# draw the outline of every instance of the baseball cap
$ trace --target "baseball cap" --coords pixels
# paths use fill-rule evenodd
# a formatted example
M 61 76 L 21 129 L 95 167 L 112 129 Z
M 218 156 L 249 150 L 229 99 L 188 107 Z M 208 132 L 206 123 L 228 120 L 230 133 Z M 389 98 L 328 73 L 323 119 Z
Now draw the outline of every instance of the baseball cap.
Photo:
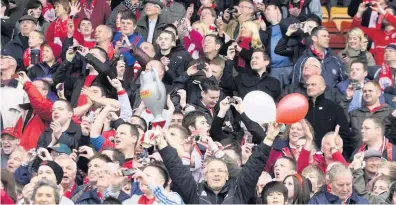
M 60 143 L 57 144 L 51 147 L 47 147 L 47 149 L 50 153 L 52 150 L 58 153 L 63 153 L 69 155 L 70 155 L 72 151 L 71 150 L 67 145 Z
M 6 134 L 18 139 L 20 139 L 21 138 L 19 134 L 15 129 L 14 127 L 9 127 L 4 129 L 3 129 L 1 133 L 1 137 Z

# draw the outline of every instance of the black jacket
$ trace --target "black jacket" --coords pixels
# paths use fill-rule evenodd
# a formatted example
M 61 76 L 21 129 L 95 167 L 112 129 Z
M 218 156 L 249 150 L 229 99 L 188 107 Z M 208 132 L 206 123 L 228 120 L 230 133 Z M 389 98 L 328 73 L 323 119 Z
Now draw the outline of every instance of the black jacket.
M 351 0 L 349 5 L 348 8 L 347 12 L 350 17 L 354 18 L 358 10 L 360 3 L 364 2 L 361 0 Z M 369 7 L 368 8 L 363 14 L 362 17 L 361 25 L 365 27 L 368 27 L 370 22 L 371 16 L 373 10 Z
M 4 47 L 3 50 L 5 50 L 9 53 L 10 53 L 13 58 L 17 61 L 17 65 L 19 68 L 23 68 L 24 67 L 23 60 L 23 56 L 24 52 L 28 47 L 24 46 L 22 42 L 23 41 L 22 38 L 28 38 L 26 37 L 21 36 L 21 34 L 19 34 L 15 36 L 13 40 L 9 41 Z
M 50 67 L 49 67 L 47 63 L 43 62 L 38 64 L 37 64 L 30 68 L 27 73 L 28 77 L 33 81 L 39 78 L 47 77 L 52 78 L 52 76 L 56 71 L 60 65 L 60 63 L 56 62 L 55 64 Z
M 15 25 L 10 24 L 10 19 L 8 18 L 3 18 L 5 17 L 1 18 L 1 45 L 2 49 L 10 40 L 11 42 L 12 36 L 13 38 L 15 28 L 14 27 Z
M 311 43 L 311 38 L 310 38 L 308 33 L 303 33 L 301 32 L 297 35 L 288 36 L 284 34 L 276 46 L 274 52 L 279 55 L 288 57 L 292 60 L 290 61 L 296 62 L 297 60 L 304 52 Z
M 86 76 L 85 75 L 77 76 L 71 76 L 71 69 L 73 66 L 73 64 L 67 60 L 64 60 L 52 77 L 55 84 L 64 83 L 65 96 L 73 106 L 73 107 L 77 107 L 78 99 L 80 95 L 82 88 L 83 88 Z M 84 59 L 88 63 L 92 65 L 99 74 L 92 83 L 97 82 L 102 85 L 105 90 L 105 95 L 112 98 L 117 99 L 115 90 L 108 81 L 107 77 L 108 75 L 111 79 L 116 78 L 116 74 L 110 69 L 108 63 L 103 63 L 96 58 L 91 54 L 87 54 Z
M 84 136 L 82 133 L 80 126 L 77 125 L 71 120 L 70 124 L 67 130 L 61 134 L 58 141 L 54 144 L 61 143 L 66 145 L 70 148 L 73 149 L 77 149 L 77 148 L 85 145 L 88 146 L 90 142 L 90 137 L 88 136 Z M 52 130 L 51 128 L 47 128 L 41 135 L 37 143 L 37 148 L 43 147 L 45 148 L 51 143 L 52 139 Z
M 280 82 L 275 78 L 271 77 L 269 73 L 263 73 L 261 77 L 256 73 L 255 74 L 245 73 L 241 73 L 237 76 L 233 78 L 233 62 L 228 60 L 226 63 L 220 85 L 223 88 L 230 91 L 236 91 L 239 97 L 244 98 L 246 94 L 250 92 L 250 91 L 259 90 L 264 92 L 271 96 L 275 101 L 279 97 L 281 90 Z
M 164 56 L 168 58 L 169 58 L 170 62 L 168 66 L 169 70 L 165 72 L 164 80 L 163 81 L 165 84 L 172 85 L 173 81 L 177 79 L 180 76 L 187 70 L 189 63 L 193 60 L 190 54 L 186 51 L 185 51 L 183 47 L 176 47 L 171 50 L 171 52 L 167 55 Z M 153 59 L 161 61 L 160 60 L 164 55 L 162 55 L 159 51 Z
M 326 133 L 331 132 L 335 130 L 336 125 L 340 125 L 340 129 L 339 133 L 343 141 L 343 145 L 344 147 L 343 152 L 344 156 L 350 156 L 354 149 L 351 147 L 356 140 L 357 139 L 352 139 L 349 135 L 349 126 L 347 118 L 341 106 L 334 103 L 330 100 L 326 99 L 324 93 L 316 98 L 315 103 L 313 101 L 311 97 L 309 100 L 309 109 L 307 114 L 305 118 L 309 121 L 314 129 L 315 133 L 315 141 L 316 145 L 320 150 L 321 146 L 321 142 Z M 346 157 L 347 160 L 350 157 Z
M 140 18 L 141 19 L 137 22 L 137 26 L 135 32 L 139 34 L 143 37 L 145 41 L 147 41 L 149 30 L 148 22 L 149 24 L 148 16 L 147 16 Z M 166 20 L 160 15 L 159 14 L 156 24 L 152 40 L 152 44 L 156 47 L 157 46 L 156 41 L 157 38 L 160 34 L 163 29 L 167 24 L 168 23 L 164 21 Z
M 197 184 L 194 179 L 188 167 L 183 165 L 182 162 L 178 156 L 177 151 L 172 147 L 168 146 L 160 150 L 158 150 L 170 175 L 173 180 L 173 190 L 180 194 L 186 204 L 247 204 L 255 195 L 255 191 L 258 180 L 263 170 L 268 159 L 269 153 L 271 148 L 262 143 L 255 149 L 253 149 L 253 153 L 247 163 L 242 168 L 238 178 L 234 179 L 230 179 L 229 178 L 217 196 L 210 187 L 204 182 Z

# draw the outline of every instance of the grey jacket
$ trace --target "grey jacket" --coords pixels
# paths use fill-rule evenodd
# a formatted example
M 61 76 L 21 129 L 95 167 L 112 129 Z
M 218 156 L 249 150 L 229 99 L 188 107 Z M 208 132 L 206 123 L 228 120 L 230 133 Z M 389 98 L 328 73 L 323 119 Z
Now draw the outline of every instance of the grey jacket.
M 360 196 L 368 200 L 370 204 L 390 204 L 386 199 L 388 198 L 389 194 L 389 192 L 385 192 L 377 196 L 374 195 L 367 190 L 366 187 L 364 176 L 364 172 L 362 168 L 354 170 L 353 171 L 353 182 L 355 190 L 359 196 Z
M 350 48 L 346 48 L 338 53 L 338 57 L 341 59 L 343 59 L 343 54 L 344 54 L 348 57 L 348 61 L 344 63 L 345 70 L 349 75 L 351 63 L 356 60 L 360 60 L 366 62 L 368 66 L 375 66 L 376 64 L 376 63 L 371 53 L 370 52 L 357 50 Z

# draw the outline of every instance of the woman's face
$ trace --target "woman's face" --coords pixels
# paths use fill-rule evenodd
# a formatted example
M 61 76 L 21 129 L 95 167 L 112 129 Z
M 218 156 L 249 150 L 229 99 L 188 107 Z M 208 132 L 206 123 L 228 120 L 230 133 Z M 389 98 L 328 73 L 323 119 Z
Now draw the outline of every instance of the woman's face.
M 65 8 L 60 4 L 58 3 L 56 4 L 55 5 L 55 9 L 54 7 L 56 14 L 57 18 L 58 17 L 66 13 L 66 12 Z
M 292 199 L 294 196 L 294 184 L 293 177 L 289 176 L 290 177 L 285 178 L 284 182 L 283 182 L 285 186 L 288 190 L 288 199 Z
M 269 205 L 273 205 L 286 204 L 286 202 L 282 193 L 280 192 L 272 192 L 270 193 L 269 193 L 266 199 L 267 199 L 267 204 Z
M 380 180 L 379 180 L 374 184 L 373 191 L 373 195 L 378 196 L 383 193 L 387 191 L 389 191 L 388 187 L 389 185 L 386 181 Z
M 299 139 L 304 136 L 303 128 L 301 123 L 299 122 L 292 124 L 290 128 L 289 139 L 290 142 L 296 145 Z
M 41 16 L 42 12 L 42 7 L 40 6 L 41 7 L 31 9 L 27 12 L 31 12 L 32 13 L 27 13 L 37 19 Z
M 243 24 L 241 27 L 241 29 L 240 36 L 243 37 L 252 37 L 252 33 L 248 28 L 246 25 L 247 24 Z
M 52 188 L 48 186 L 42 186 L 38 188 L 34 197 L 34 204 L 56 204 L 55 195 L 55 190 Z
M 349 47 L 353 48 L 354 49 L 359 49 L 360 47 L 360 45 L 361 41 L 359 37 L 355 35 L 349 35 L 348 38 L 348 43 Z

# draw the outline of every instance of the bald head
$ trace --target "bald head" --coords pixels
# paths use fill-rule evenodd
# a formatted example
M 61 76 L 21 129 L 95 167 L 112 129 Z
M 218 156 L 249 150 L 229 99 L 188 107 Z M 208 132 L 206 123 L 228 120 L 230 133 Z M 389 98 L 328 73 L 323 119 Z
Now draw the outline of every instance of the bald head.
M 111 41 L 112 37 L 112 32 L 111 28 L 105 25 L 99 25 L 95 30 L 95 39 L 97 43 L 102 43 L 107 41 Z
M 162 80 L 164 76 L 165 72 L 165 68 L 163 64 L 160 61 L 156 60 L 152 60 L 148 62 L 146 66 L 146 71 L 150 71 L 154 69 L 155 69 L 155 70 L 158 74 L 160 79 Z
M 152 44 L 148 42 L 143 42 L 140 46 L 141 49 L 151 58 L 153 58 L 155 55 L 155 50 L 153 44 Z
M 322 70 L 321 67 L 321 63 L 318 59 L 313 57 L 310 57 L 305 61 L 302 73 L 304 80 L 306 81 L 310 76 L 315 75 L 320 75 Z
M 306 82 L 307 92 L 308 96 L 315 98 L 317 97 L 323 93 L 326 87 L 324 78 L 322 76 L 318 75 L 312 75 L 312 76 L 308 78 Z

